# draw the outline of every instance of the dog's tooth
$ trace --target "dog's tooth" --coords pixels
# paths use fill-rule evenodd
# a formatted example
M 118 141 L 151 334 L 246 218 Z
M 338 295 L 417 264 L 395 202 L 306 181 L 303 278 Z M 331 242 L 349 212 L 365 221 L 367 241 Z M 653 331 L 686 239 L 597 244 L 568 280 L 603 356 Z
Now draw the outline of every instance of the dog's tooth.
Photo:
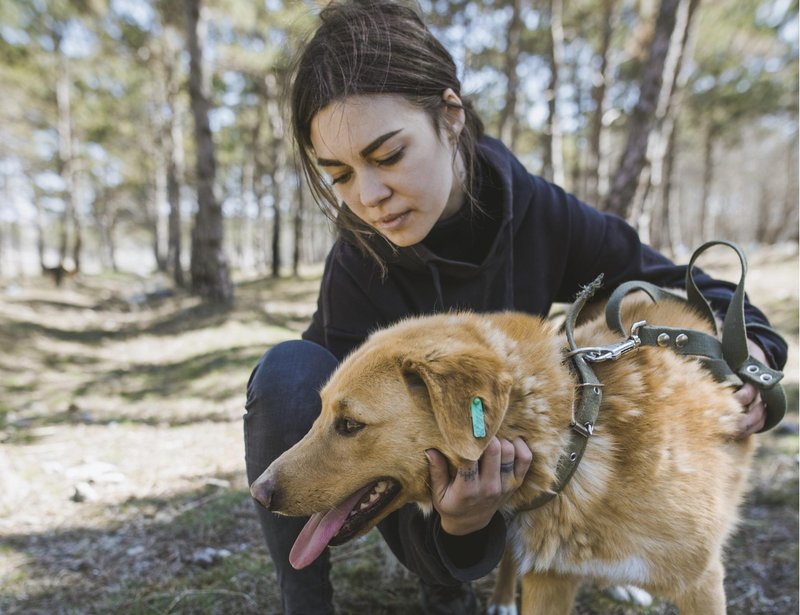
M 385 481 L 381 481 L 379 482 L 378 482 L 374 490 L 375 492 L 379 493 L 383 493 L 386 489 L 387 486 Z

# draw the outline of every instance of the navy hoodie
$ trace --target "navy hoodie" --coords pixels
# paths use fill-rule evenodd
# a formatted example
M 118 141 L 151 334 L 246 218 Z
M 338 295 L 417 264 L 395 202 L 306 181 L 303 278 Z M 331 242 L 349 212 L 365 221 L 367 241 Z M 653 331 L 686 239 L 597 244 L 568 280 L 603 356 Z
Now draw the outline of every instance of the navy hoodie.
M 418 245 L 396 249 L 376 233 L 370 239 L 370 245 L 388 263 L 385 277 L 375 262 L 344 235 L 338 239 L 327 258 L 316 313 L 303 338 L 326 347 L 341 360 L 373 331 L 409 316 L 461 309 L 483 312 L 514 310 L 545 316 L 554 302 L 571 302 L 580 288 L 603 273 L 606 293 L 628 280 L 645 280 L 663 287 L 683 288 L 687 268 L 676 265 L 640 241 L 636 232 L 620 218 L 594 209 L 558 187 L 528 172 L 501 142 L 484 136 L 479 143 L 478 199 L 482 212 L 474 213 L 468 208 L 437 224 L 426 239 Z M 390 547 L 408 567 L 436 583 L 447 584 L 477 578 L 490 572 L 500 559 L 505 541 L 505 525 L 499 513 L 484 531 L 457 540 L 442 533 L 436 513 L 424 521 L 415 506 L 407 506 L 386 518 L 379 526 Z M 724 315 L 735 285 L 713 279 L 698 270 L 694 276 L 699 288 L 717 313 Z M 786 361 L 787 347 L 781 336 L 760 327 L 748 333 L 763 349 L 773 367 L 782 368 Z M 770 324 L 759 310 L 748 303 L 745 308 L 746 323 Z

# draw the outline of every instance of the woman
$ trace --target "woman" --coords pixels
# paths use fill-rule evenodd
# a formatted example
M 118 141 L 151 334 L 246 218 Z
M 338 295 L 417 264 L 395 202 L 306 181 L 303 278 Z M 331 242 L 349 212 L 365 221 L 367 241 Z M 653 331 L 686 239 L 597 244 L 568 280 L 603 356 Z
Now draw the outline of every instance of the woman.
M 607 290 L 634 278 L 666 286 L 683 286 L 685 271 L 640 242 L 635 232 L 620 219 L 596 211 L 552 184 L 529 174 L 502 143 L 483 135 L 482 122 L 462 95 L 453 60 L 411 8 L 386 0 L 334 2 L 321 12 L 321 24 L 304 48 L 296 66 L 291 96 L 292 122 L 302 164 L 315 197 L 336 222 L 340 234 L 327 259 L 316 313 L 302 340 L 282 343 L 266 353 L 249 380 L 245 432 L 248 478 L 252 483 L 271 461 L 304 435 L 319 412 L 318 390 L 344 355 L 363 341 L 369 332 L 409 315 L 460 309 L 487 311 L 511 309 L 546 315 L 553 302 L 570 301 L 581 287 L 603 272 Z M 523 443 L 494 440 L 479 463 L 451 471 L 441 453 L 428 451 L 436 512 L 424 520 L 413 505 L 399 510 L 379 525 L 384 538 L 401 561 L 420 576 L 424 609 L 432 613 L 471 613 L 477 609 L 468 582 L 486 574 L 500 561 L 506 526 L 497 510 L 530 465 L 531 453 Z M 282 589 L 284 613 L 332 613 L 327 553 L 299 572 L 288 565 L 288 553 L 305 520 L 279 518 L 259 508 L 260 520 Z M 779 336 L 760 327 L 752 332 L 751 354 L 776 368 L 785 363 L 786 345 Z M 754 388 L 747 386 L 734 393 L 743 405 L 742 435 L 755 432 L 764 424 L 764 407 Z M 716 310 L 724 312 L 731 295 L 731 285 L 698 274 L 698 285 Z M 748 304 L 747 323 L 768 324 L 762 313 Z M 512 469 L 516 481 L 501 481 L 501 469 Z

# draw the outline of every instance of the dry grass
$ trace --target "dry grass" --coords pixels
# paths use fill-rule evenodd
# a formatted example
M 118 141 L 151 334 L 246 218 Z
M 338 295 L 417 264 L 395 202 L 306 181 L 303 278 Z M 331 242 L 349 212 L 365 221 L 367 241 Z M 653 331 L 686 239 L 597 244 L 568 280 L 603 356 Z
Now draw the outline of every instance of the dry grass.
M 5 284 L 0 295 L 0 613 L 279 613 L 277 590 L 245 484 L 241 424 L 244 389 L 250 370 L 266 347 L 299 334 L 314 308 L 318 276 L 301 279 L 239 281 L 235 308 L 212 309 L 183 294 L 162 298 L 147 295 L 159 282 L 120 276 L 71 280 L 56 291 L 46 280 L 29 280 L 19 285 Z M 742 526 L 729 550 L 729 613 L 789 613 L 798 611 L 797 336 L 798 332 L 797 249 L 752 256 L 749 292 L 789 338 L 792 350 L 787 372 L 795 410 L 784 428 L 764 435 Z M 416 613 L 416 581 L 397 566 L 375 533 L 334 551 L 337 604 L 341 613 Z M 675 612 L 662 603 L 645 610 L 613 604 L 589 587 L 581 595 L 579 613 L 632 614 Z M 725 277 L 736 275 L 731 262 L 721 261 L 708 268 Z M 488 596 L 491 578 L 477 583 L 484 600 Z M 88 499 L 72 501 L 77 487 Z

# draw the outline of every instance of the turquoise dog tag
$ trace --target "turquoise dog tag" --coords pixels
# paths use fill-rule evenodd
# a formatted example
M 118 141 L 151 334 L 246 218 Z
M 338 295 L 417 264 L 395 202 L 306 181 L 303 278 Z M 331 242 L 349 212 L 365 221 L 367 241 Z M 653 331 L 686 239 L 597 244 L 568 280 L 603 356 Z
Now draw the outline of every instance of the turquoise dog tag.
M 472 399 L 471 408 L 471 413 L 473 432 L 474 437 L 478 438 L 482 438 L 486 436 L 483 404 L 481 399 L 477 397 Z

